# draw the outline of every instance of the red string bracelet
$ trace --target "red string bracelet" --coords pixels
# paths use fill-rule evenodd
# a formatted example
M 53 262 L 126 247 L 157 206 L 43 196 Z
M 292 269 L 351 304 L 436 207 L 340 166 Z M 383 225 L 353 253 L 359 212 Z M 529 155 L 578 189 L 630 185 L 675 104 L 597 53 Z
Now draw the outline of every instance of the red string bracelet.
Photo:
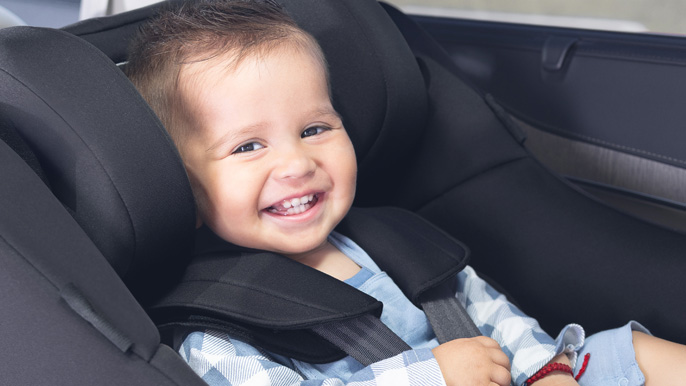
M 590 353 L 588 353 L 584 356 L 584 360 L 579 372 L 575 378 L 575 380 L 577 380 L 578 381 L 580 377 L 584 374 L 587 368 L 590 357 Z
M 529 386 L 553 372 L 557 371 L 567 373 L 573 377 L 573 371 L 571 367 L 565 364 L 559 363 L 549 363 L 528 379 L 525 383 L 526 386 Z M 584 358 L 584 361 L 581 368 L 579 372 L 575 378 L 578 381 L 585 371 L 586 371 L 590 357 L 590 353 L 587 353 Z
M 528 379 L 524 385 L 529 386 L 553 372 L 558 371 L 562 372 L 567 373 L 573 377 L 573 371 L 571 367 L 565 364 L 559 363 L 550 363 L 542 368 L 535 374 Z

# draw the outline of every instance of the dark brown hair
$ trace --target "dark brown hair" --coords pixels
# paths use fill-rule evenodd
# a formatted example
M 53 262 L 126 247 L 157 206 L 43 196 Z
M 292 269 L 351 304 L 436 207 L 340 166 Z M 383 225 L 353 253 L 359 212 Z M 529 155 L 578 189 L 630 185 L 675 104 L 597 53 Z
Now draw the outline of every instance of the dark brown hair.
M 265 55 L 275 48 L 286 44 L 309 53 L 321 63 L 328 79 L 327 66 L 321 49 L 312 36 L 298 27 L 291 17 L 275 2 L 268 0 L 200 0 L 185 3 L 171 2 L 169 7 L 141 27 L 129 50 L 129 60 L 125 67 L 125 72 L 160 119 L 179 147 L 189 130 L 191 115 L 179 94 L 179 75 L 183 64 L 206 60 L 230 53 L 232 58 L 230 66 L 238 66 L 242 60 L 251 55 Z

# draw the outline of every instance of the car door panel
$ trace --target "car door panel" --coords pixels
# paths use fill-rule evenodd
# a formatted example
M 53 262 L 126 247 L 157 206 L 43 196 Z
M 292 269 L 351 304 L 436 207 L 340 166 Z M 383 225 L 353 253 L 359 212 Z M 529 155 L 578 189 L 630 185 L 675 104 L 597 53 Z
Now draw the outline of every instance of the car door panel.
M 487 22 L 420 16 L 413 16 L 415 20 L 441 44 L 470 83 L 490 94 L 517 119 L 528 138 L 526 145 L 539 160 L 605 202 L 650 221 L 659 223 L 686 232 L 686 110 L 682 106 L 686 96 L 686 38 L 674 36 L 608 32 Z

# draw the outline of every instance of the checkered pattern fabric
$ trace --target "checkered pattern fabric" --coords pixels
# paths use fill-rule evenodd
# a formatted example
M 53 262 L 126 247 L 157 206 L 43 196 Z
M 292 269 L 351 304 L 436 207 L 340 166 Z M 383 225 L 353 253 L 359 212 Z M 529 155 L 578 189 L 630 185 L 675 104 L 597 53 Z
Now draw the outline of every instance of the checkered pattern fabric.
M 350 357 L 330 364 L 314 365 L 279 356 L 249 345 L 222 332 L 206 330 L 191 333 L 182 344 L 180 354 L 200 376 L 212 386 L 239 385 L 356 385 L 362 386 L 441 385 L 445 383 L 431 349 L 438 344 L 422 311 L 416 308 L 362 250 L 348 239 L 333 241 L 337 247 L 363 267 L 372 271 L 373 276 L 358 288 L 385 303 L 382 320 L 414 349 L 365 367 Z M 577 352 L 584 343 L 584 332 L 580 325 L 567 325 L 555 340 L 541 329 L 536 320 L 527 316 L 478 276 L 471 267 L 466 267 L 458 276 L 457 296 L 484 336 L 488 336 L 497 341 L 510 360 L 513 385 L 521 385 L 559 353 L 566 352 L 575 361 Z
M 438 365 L 430 349 L 411 350 L 363 368 L 351 375 L 348 379 L 328 378 L 305 380 L 297 368 L 291 368 L 277 363 L 273 357 L 248 349 L 242 342 L 231 339 L 227 334 L 216 331 L 206 331 L 189 334 L 180 351 L 181 355 L 189 364 L 209 385 L 216 386 L 280 385 L 329 386 L 347 385 L 352 386 L 362 386 L 391 385 L 395 386 L 412 385 L 445 385 Z

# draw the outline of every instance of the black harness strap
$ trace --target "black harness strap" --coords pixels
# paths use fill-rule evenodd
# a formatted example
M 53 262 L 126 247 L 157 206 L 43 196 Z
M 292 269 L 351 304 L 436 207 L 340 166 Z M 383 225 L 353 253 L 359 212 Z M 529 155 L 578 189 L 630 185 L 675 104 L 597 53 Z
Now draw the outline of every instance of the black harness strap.
M 368 314 L 357 318 L 327 323 L 312 327 L 314 332 L 366 366 L 411 349 L 403 340 L 392 331 L 377 317 Z M 422 307 L 427 316 L 439 342 L 443 343 L 456 339 L 475 337 L 482 335 L 465 309 L 455 295 L 450 286 L 444 284 L 424 293 L 420 299 Z
M 378 300 L 340 281 L 286 257 L 270 252 L 250 250 L 227 243 L 207 229 L 201 228 L 196 234 L 196 254 L 177 287 L 148 310 L 157 324 L 168 329 L 178 326 L 185 329 L 202 328 L 228 329 L 254 344 L 274 353 L 310 363 L 328 363 L 349 355 L 366 365 L 394 356 L 411 348 L 379 320 L 383 306 Z M 440 342 L 480 334 L 465 311 L 455 297 L 455 276 L 467 265 L 468 253 L 466 247 L 417 215 L 404 210 L 392 208 L 353 208 L 336 230 L 356 242 L 393 280 L 413 304 L 424 309 Z
M 327 323 L 312 327 L 313 331 L 342 350 L 365 366 L 396 355 L 412 348 L 400 338 L 377 317 L 367 314 L 357 318 Z
M 455 295 L 455 275 L 464 268 L 468 259 L 467 248 L 422 218 L 401 210 L 392 210 L 381 208 L 367 208 L 364 213 L 360 210 L 349 213 L 349 222 L 341 223 L 339 230 L 359 244 L 394 281 L 415 305 L 424 310 L 439 341 L 443 343 L 454 339 L 479 336 L 480 332 Z
M 442 285 L 425 293 L 420 300 L 422 306 L 436 335 L 439 342 L 444 343 L 455 339 L 475 337 L 481 335 L 480 331 L 469 316 L 466 310 L 449 287 Z

